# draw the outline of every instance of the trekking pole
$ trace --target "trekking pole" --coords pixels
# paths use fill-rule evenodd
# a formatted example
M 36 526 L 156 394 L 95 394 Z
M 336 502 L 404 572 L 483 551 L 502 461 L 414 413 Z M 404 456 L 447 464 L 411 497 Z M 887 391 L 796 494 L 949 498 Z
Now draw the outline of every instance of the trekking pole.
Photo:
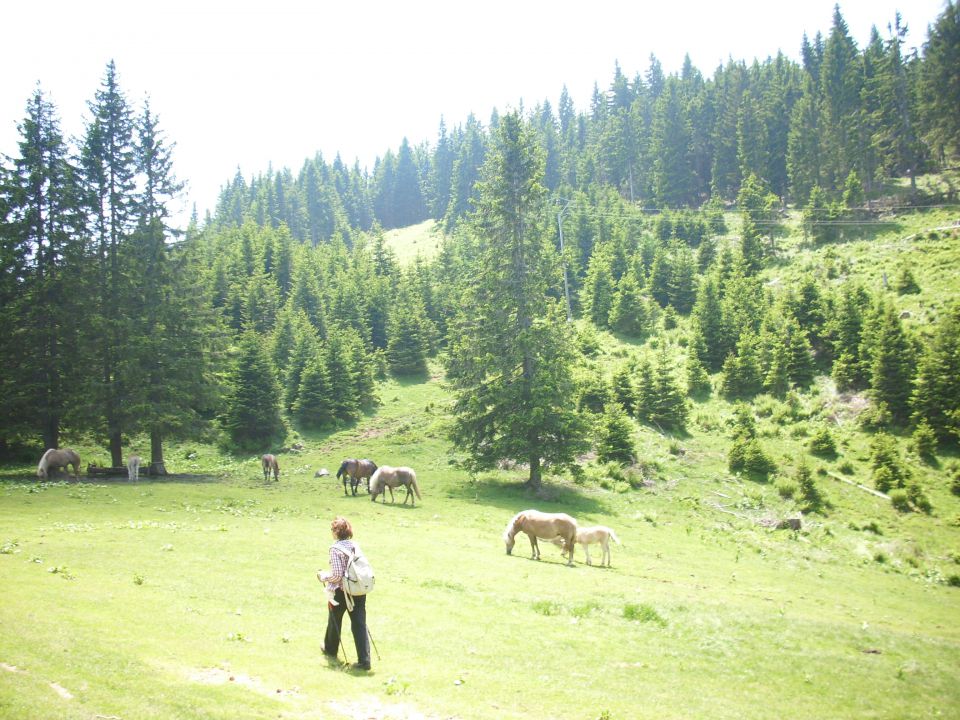
M 344 663 L 347 664 L 349 663 L 348 657 L 345 648 L 342 637 L 342 631 L 339 637 L 340 647 L 343 652 L 344 658 Z
M 367 626 L 367 634 L 376 653 L 378 661 L 381 661 L 381 657 L 378 649 L 374 640 L 373 639 L 371 634 L 369 630 L 369 626 Z

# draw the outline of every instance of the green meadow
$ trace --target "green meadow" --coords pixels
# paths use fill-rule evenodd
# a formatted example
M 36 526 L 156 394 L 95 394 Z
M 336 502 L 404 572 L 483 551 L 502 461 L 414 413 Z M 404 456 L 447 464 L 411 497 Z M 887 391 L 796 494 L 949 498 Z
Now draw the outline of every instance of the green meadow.
M 795 512 L 773 487 L 728 475 L 717 431 L 693 427 L 689 437 L 671 443 L 647 430 L 637 439 L 648 459 L 633 473 L 588 473 L 577 481 L 553 476 L 536 498 L 522 489 L 522 469 L 471 477 L 455 467 L 444 434 L 446 393 L 438 376 L 415 382 L 385 384 L 378 412 L 335 434 L 303 437 L 303 450 L 280 453 L 281 481 L 264 483 L 257 459 L 224 456 L 205 446 L 178 445 L 167 450 L 170 478 L 37 483 L 27 466 L 5 469 L 0 491 L 0 716 L 7 718 L 759 718 L 786 712 L 808 717 L 855 718 L 952 717 L 959 709 L 960 591 L 945 579 L 957 573 L 957 505 L 941 477 L 929 490 L 935 510 L 932 516 L 900 515 L 885 500 L 827 476 L 820 479 L 832 510 L 806 518 L 801 531 L 775 530 L 772 520 Z M 377 587 L 368 600 L 369 625 L 376 648 L 371 674 L 356 674 L 322 658 L 326 603 L 314 573 L 326 565 L 330 519 L 346 515 L 377 572 Z M 557 547 L 542 542 L 543 560 L 533 561 L 523 534 L 512 556 L 505 555 L 502 534 L 512 514 L 527 507 L 569 512 L 585 524 L 610 524 L 624 544 L 612 546 L 613 567 L 587 566 L 578 547 L 575 568 L 566 567 Z M 413 506 L 369 501 L 367 495 L 347 496 L 333 474 L 348 455 L 416 467 L 424 499 Z M 700 407 L 701 425 L 724 411 L 719 405 Z M 351 636 L 344 632 L 346 655 L 355 661 Z

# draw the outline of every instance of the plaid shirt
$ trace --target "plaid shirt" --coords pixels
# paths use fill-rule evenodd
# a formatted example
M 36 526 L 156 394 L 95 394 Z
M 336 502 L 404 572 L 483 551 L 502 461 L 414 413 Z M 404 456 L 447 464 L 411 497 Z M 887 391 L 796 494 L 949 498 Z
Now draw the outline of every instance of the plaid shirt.
M 330 547 L 329 554 L 330 560 L 331 574 L 327 581 L 327 587 L 333 590 L 342 589 L 342 580 L 347 568 L 348 555 L 356 552 L 356 546 L 351 539 L 340 540 Z

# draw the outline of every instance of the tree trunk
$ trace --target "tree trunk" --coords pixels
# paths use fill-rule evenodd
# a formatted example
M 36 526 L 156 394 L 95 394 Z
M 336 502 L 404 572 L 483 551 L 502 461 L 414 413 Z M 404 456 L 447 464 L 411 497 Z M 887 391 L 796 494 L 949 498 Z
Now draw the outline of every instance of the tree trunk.
M 112 467 L 123 467 L 125 464 L 123 460 L 122 449 L 122 443 L 121 432 L 116 430 L 111 430 L 109 437 L 109 446 L 111 457 L 111 463 Z
M 43 434 L 44 449 L 59 448 L 59 422 L 57 418 L 53 416 L 47 416 L 44 421 Z
M 530 469 L 529 478 L 527 484 L 532 490 L 539 490 L 542 485 L 541 467 L 539 454 L 535 453 L 530 460 Z
M 151 460 L 148 473 L 152 476 L 163 476 L 167 475 L 163 457 L 162 437 L 159 430 L 151 430 Z

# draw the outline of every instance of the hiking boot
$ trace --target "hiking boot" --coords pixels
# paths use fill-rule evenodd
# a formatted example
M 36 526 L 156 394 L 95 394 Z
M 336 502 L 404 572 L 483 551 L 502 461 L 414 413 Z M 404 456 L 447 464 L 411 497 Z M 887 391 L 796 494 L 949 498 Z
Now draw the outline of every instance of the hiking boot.
M 351 665 L 351 669 L 357 671 L 370 671 L 371 667 L 370 663 L 365 663 L 359 662 Z

